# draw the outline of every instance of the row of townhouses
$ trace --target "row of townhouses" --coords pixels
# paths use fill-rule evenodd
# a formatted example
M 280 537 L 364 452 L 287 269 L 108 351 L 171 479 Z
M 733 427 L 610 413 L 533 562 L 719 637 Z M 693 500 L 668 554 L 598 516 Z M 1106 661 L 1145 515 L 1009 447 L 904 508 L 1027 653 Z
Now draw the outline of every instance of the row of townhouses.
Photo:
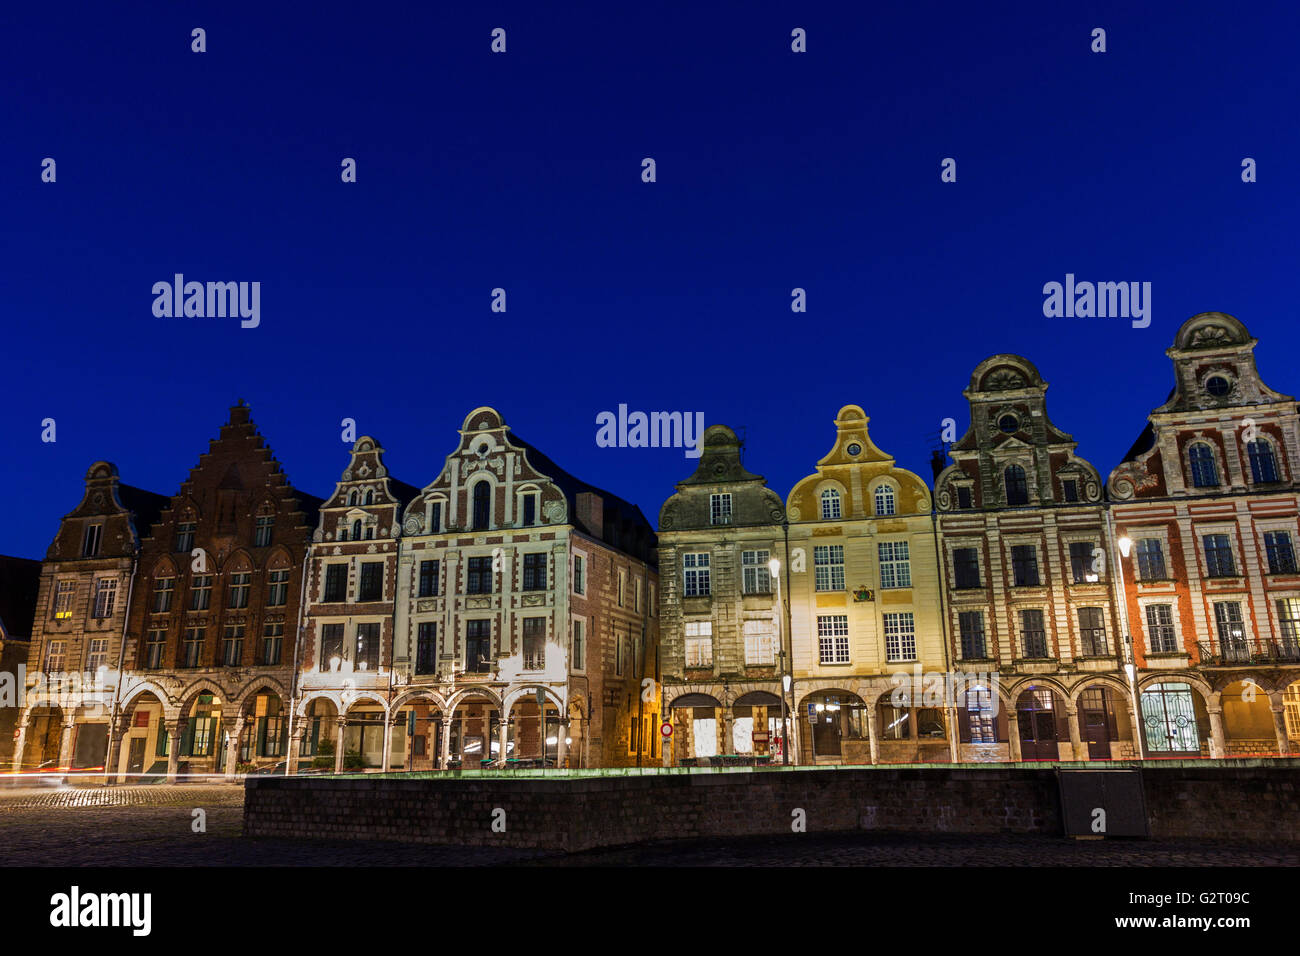
M 241 403 L 176 495 L 168 499 L 121 483 L 114 465 L 97 462 L 40 567 L 24 701 L 14 728 L 14 767 L 105 768 L 109 778 L 266 770 L 439 769 L 502 765 L 589 767 L 729 762 L 848 763 L 1115 759 L 1300 753 L 1300 497 L 1300 430 L 1295 399 L 1265 387 L 1254 364 L 1255 341 L 1233 316 L 1206 312 L 1185 322 L 1169 351 L 1176 382 L 1121 463 L 1104 478 L 1047 415 L 1046 383 L 1028 359 L 1001 353 L 978 364 L 965 391 L 971 418 L 964 436 L 934 457 L 932 482 L 904 469 L 872 442 L 864 409 L 848 404 L 836 415 L 831 449 L 784 499 L 742 463 L 741 441 L 723 424 L 705 430 L 698 466 L 661 508 L 658 535 L 635 506 L 569 475 L 484 406 L 469 414 L 439 476 L 420 488 L 389 475 L 376 440 L 360 438 L 333 494 L 323 501 L 293 489 Z

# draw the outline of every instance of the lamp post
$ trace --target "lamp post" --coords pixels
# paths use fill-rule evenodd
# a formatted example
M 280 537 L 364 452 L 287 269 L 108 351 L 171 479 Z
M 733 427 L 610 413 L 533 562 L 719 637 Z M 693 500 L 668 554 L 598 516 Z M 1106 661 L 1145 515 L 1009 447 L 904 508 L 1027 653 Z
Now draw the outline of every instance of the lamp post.
M 790 679 L 786 671 L 786 662 L 784 636 L 784 630 L 781 624 L 782 611 L 780 581 L 780 561 L 773 557 L 769 562 L 770 578 L 775 584 L 780 669 L 781 697 L 782 764 L 788 766 L 789 762 L 790 735 L 786 695 L 789 688 Z
M 1126 591 L 1124 576 L 1123 560 L 1129 556 L 1133 544 L 1132 539 L 1125 535 L 1118 538 L 1117 543 L 1121 559 L 1118 563 L 1118 578 L 1120 593 L 1120 610 L 1126 650 L 1125 668 L 1134 702 L 1134 710 L 1138 723 L 1138 737 L 1139 757 L 1144 759 L 1149 756 L 1146 740 L 1145 721 L 1140 694 L 1136 682 L 1136 658 L 1130 629 L 1128 625 Z

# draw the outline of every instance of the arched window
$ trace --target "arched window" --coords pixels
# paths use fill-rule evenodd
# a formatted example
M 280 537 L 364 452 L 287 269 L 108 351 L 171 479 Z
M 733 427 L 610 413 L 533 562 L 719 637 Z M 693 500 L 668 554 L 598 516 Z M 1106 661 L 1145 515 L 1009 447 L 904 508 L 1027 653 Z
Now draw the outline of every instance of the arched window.
M 353 521 L 351 536 L 352 540 L 361 540 L 361 520 L 358 518 Z
M 1028 498 L 1026 476 L 1025 470 L 1021 466 L 1014 464 L 1007 467 L 1004 472 L 1004 477 L 1006 496 L 1007 505 L 1023 505 L 1028 504 Z
M 1279 481 L 1277 462 L 1271 445 L 1265 439 L 1257 439 L 1247 444 L 1253 482 L 1257 484 Z
M 365 505 L 372 505 L 374 502 L 374 494 L 373 490 L 367 490 L 365 496 Z
M 491 488 L 488 481 L 479 481 L 473 489 L 473 530 L 487 530 L 490 525 L 490 502 Z
M 1208 444 L 1202 443 L 1196 443 L 1189 448 L 1189 457 L 1193 486 L 1198 488 L 1219 486 L 1219 481 L 1217 469 L 1212 450 Z
M 875 515 L 880 516 L 887 516 L 894 515 L 896 511 L 894 490 L 890 486 L 882 484 L 875 489 Z
M 823 520 L 836 519 L 842 517 L 841 497 L 838 491 L 834 489 L 825 489 L 821 495 L 821 516 Z
M 357 505 L 358 501 L 358 495 L 356 490 L 352 490 L 349 494 L 348 499 L 348 505 L 353 506 Z

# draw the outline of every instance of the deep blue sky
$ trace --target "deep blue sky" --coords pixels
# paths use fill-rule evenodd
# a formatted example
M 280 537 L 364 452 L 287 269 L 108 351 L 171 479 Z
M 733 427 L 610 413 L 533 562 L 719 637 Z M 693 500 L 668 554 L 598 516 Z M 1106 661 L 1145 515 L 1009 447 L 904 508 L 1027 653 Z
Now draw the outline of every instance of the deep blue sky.
M 1214 308 L 1236 314 L 1261 341 L 1258 366 L 1270 386 L 1295 394 L 1300 73 L 1294 50 L 1300 19 L 1296 4 L 690 4 L 222 4 L 5 5 L 0 14 L 0 310 L 5 322 L 4 499 L 10 502 L 0 552 L 41 557 L 93 460 L 113 460 L 128 483 L 172 495 L 240 396 L 297 486 L 326 495 L 348 461 L 338 422 L 347 415 L 386 446 L 393 474 L 418 486 L 434 479 L 467 411 L 486 403 L 573 473 L 637 502 L 650 518 L 695 465 L 676 450 L 599 450 L 594 419 L 602 409 L 694 410 L 747 431 L 746 463 L 783 495 L 829 448 L 838 407 L 862 404 L 876 444 L 925 477 L 942 417 L 969 421 L 962 392 L 977 362 L 999 350 L 1028 355 L 1050 383 L 1049 412 L 1104 474 L 1118 461 L 1173 381 L 1165 350 L 1187 316 Z M 1041 286 L 1069 272 L 1087 279 L 1152 281 L 1154 322 L 1142 331 L 1121 319 L 1044 319 Z M 151 286 L 178 271 L 191 279 L 262 281 L 262 326 L 244 331 L 234 319 L 154 318 Z M 789 312 L 792 287 L 808 289 L 808 314 Z M 1092 27 L 1107 28 L 1109 53 L 1089 52 Z M 342 157 L 358 159 L 358 184 L 340 183 Z M 939 182 L 940 159 L 958 159 L 958 183 Z M 507 289 L 508 313 L 489 312 L 490 289 Z M 808 54 L 789 52 L 793 27 L 808 30 Z M 1259 183 L 1239 181 L 1244 156 L 1259 161 Z M 190 53 L 192 27 L 207 29 L 208 53 Z M 508 53 L 489 52 L 491 29 L 507 29 Z M 39 182 L 43 157 L 57 159 L 58 183 Z M 644 156 L 658 160 L 658 183 L 640 182 Z M 44 417 L 57 419 L 57 444 L 40 443 Z

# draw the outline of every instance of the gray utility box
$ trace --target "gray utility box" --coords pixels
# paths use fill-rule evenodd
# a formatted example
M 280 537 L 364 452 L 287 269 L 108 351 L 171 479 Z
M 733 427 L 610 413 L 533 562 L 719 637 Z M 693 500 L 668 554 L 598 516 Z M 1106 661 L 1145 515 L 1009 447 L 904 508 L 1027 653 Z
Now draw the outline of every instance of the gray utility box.
M 1065 836 L 1103 837 L 1112 836 L 1150 838 L 1149 823 L 1145 804 L 1142 771 L 1138 769 L 1088 770 L 1058 769 L 1057 773 Z

